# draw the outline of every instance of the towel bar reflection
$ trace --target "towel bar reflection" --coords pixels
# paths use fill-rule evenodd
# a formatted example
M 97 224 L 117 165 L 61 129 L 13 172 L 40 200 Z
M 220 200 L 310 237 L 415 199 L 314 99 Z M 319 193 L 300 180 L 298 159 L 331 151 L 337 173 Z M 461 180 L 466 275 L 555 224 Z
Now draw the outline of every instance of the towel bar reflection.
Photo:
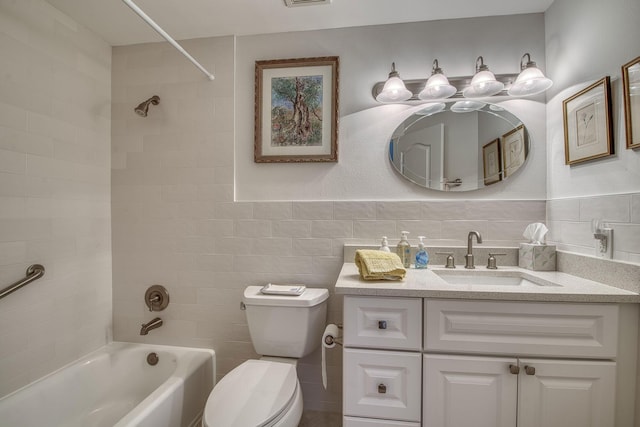
M 25 278 L 16 282 L 0 291 L 0 299 L 1 299 L 15 291 L 32 282 L 44 276 L 45 270 L 44 266 L 39 264 L 33 264 L 27 268 Z

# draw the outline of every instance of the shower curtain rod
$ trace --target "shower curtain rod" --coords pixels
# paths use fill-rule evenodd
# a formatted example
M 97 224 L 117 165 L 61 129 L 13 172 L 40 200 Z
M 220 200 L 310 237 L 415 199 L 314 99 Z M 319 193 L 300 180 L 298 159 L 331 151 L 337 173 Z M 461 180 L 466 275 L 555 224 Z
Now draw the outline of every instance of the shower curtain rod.
M 141 9 L 131 0 L 121 0 L 129 7 L 152 28 L 181 53 L 211 80 L 214 80 L 214 76 L 210 73 L 196 60 L 179 44 L 155 22 Z

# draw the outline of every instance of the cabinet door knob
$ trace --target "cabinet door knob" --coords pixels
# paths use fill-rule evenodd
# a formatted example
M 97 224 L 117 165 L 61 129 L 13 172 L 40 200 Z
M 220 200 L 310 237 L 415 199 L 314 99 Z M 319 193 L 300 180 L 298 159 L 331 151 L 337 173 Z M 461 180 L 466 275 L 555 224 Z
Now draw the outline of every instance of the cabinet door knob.
M 535 375 L 536 372 L 535 367 L 531 366 L 525 365 L 524 370 L 525 368 L 525 373 L 528 375 Z
M 520 367 L 516 365 L 511 364 L 510 363 L 509 368 L 510 373 L 515 375 L 519 374 L 520 370 Z
M 379 384 L 378 387 L 378 393 L 381 394 L 385 394 L 387 390 L 387 389 L 386 385 L 382 384 Z
M 385 320 L 380 320 L 382 321 L 378 321 L 378 329 L 383 329 L 381 330 L 387 329 L 387 321 Z

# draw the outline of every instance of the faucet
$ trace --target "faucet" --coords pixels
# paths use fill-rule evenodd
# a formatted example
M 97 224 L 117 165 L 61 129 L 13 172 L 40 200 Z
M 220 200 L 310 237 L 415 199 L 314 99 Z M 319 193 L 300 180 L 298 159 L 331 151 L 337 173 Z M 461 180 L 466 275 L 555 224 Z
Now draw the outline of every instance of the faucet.
M 470 231 L 468 235 L 468 244 L 467 253 L 465 256 L 465 269 L 475 269 L 473 251 L 473 236 L 476 236 L 477 243 L 480 244 L 482 243 L 482 238 L 479 232 L 475 231 Z
M 140 331 L 140 335 L 147 335 L 150 330 L 158 328 L 163 325 L 163 320 L 158 317 L 156 317 L 149 322 L 145 324 L 142 324 L 141 330 Z

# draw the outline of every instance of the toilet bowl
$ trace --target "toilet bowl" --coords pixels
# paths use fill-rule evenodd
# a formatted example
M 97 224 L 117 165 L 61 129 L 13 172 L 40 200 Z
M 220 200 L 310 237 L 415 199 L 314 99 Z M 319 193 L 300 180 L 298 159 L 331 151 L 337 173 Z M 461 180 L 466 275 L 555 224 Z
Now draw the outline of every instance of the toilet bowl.
M 210 394 L 205 407 L 203 418 L 203 427 L 296 427 L 300 420 L 303 408 L 302 392 L 296 373 L 297 359 L 310 353 L 319 346 L 326 319 L 328 289 L 308 288 L 299 296 L 262 294 L 260 286 L 250 286 L 245 289 L 243 297 L 251 339 L 257 353 L 264 355 L 260 360 L 246 360 L 223 377 Z
M 203 418 L 203 426 L 208 427 L 297 427 L 303 410 L 302 395 L 294 364 L 267 360 L 248 360 L 237 367 L 228 374 L 219 382 L 211 393 L 207 401 Z

